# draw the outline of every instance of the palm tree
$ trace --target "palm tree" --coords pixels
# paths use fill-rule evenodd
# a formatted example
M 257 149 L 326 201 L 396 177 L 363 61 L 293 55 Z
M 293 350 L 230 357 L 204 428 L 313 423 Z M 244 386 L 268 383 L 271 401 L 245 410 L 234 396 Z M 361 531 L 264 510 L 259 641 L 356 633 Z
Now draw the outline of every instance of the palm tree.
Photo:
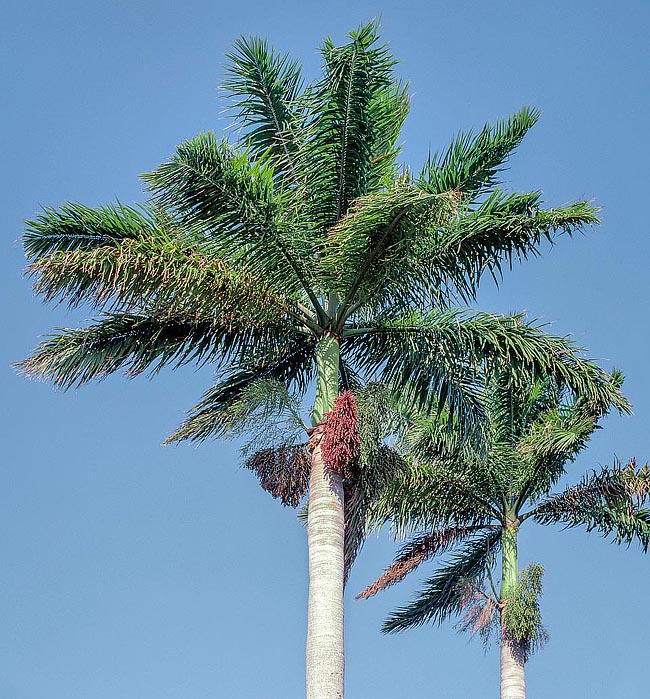
M 566 466 L 583 450 L 609 405 L 592 401 L 563 389 L 552 378 L 539 379 L 527 385 L 516 385 L 503 375 L 489 382 L 486 402 L 489 419 L 482 445 L 450 442 L 437 417 L 413 420 L 405 443 L 413 461 L 410 471 L 394 482 L 376 506 L 373 516 L 378 523 L 390 521 L 399 533 L 418 532 L 402 548 L 386 572 L 358 596 L 365 599 L 398 582 L 428 559 L 452 550 L 451 560 L 440 565 L 416 598 L 390 615 L 383 625 L 384 632 L 397 632 L 429 622 L 439 623 L 460 615 L 460 629 L 480 634 L 486 642 L 496 630 L 501 648 L 501 699 L 525 699 L 525 663 L 532 651 L 546 639 L 539 608 L 543 568 L 535 563 L 520 571 L 518 565 L 518 532 L 528 519 L 544 525 L 582 526 L 614 537 L 619 542 L 640 541 L 645 551 L 650 543 L 650 510 L 643 507 L 650 497 L 650 466 L 637 469 L 633 459 L 625 468 L 619 465 L 586 475 L 579 483 L 555 494 L 550 492 L 566 472 Z M 493 567 L 501 568 L 501 583 L 497 588 Z M 611 379 L 618 386 L 623 379 L 616 371 Z M 622 395 L 618 402 L 619 409 L 628 410 Z
M 358 375 L 376 375 L 424 408 L 434 401 L 446 405 L 466 427 L 476 423 L 477 403 L 473 384 L 462 379 L 468 366 L 508 364 L 536 367 L 593 396 L 610 395 L 612 388 L 603 372 L 580 356 L 568 340 L 546 335 L 519 316 L 500 316 L 450 309 L 451 301 L 470 302 L 485 271 L 498 280 L 502 263 L 538 254 L 541 241 L 597 222 L 595 207 L 583 201 L 543 210 L 539 193 L 506 193 L 497 186 L 497 174 L 539 115 L 527 108 L 476 133 L 460 134 L 443 153 L 429 158 L 417 176 L 398 166 L 398 137 L 408 110 L 407 87 L 394 77 L 394 60 L 379 40 L 377 23 L 372 22 L 352 32 L 343 47 L 324 41 L 322 77 L 306 87 L 298 64 L 257 38 L 239 39 L 231 55 L 226 83 L 237 129 L 234 144 L 206 132 L 181 144 L 172 158 L 144 177 L 151 195 L 148 204 L 137 209 L 120 204 L 96 208 L 74 203 L 44 210 L 28 224 L 24 242 L 36 291 L 46 299 L 89 305 L 100 315 L 88 328 L 58 330 L 19 366 L 28 375 L 49 379 L 64 388 L 80 385 L 123 369 L 129 376 L 171 365 L 212 363 L 218 378 L 171 440 L 200 440 L 224 434 L 227 413 L 257 381 L 277 381 L 301 395 L 314 386 L 308 520 L 310 586 L 307 652 L 307 696 L 325 699 L 343 696 L 344 493 L 340 474 L 325 471 L 321 450 L 322 423 L 340 391 L 354 384 Z

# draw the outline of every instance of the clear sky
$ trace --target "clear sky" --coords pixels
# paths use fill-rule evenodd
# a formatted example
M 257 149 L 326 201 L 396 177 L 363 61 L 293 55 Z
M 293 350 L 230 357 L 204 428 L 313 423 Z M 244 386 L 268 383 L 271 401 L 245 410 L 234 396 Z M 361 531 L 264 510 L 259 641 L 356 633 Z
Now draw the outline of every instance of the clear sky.
M 634 455 L 642 462 L 650 458 L 650 381 L 648 377 L 648 267 L 650 240 L 647 221 L 650 89 L 650 5 L 641 0 L 504 1 L 322 2 L 83 0 L 8 0 L 4 6 L 0 44 L 2 72 L 2 289 L 4 329 L 0 360 L 3 405 L 0 498 L 0 699 L 282 699 L 303 696 L 306 601 L 306 543 L 303 527 L 240 468 L 235 444 L 165 448 L 159 445 L 211 381 L 210 370 L 165 372 L 152 380 L 116 377 L 67 395 L 17 377 L 11 368 L 51 326 L 80 325 L 86 314 L 41 306 L 22 275 L 21 222 L 43 205 L 57 205 L 68 199 L 94 205 L 119 199 L 127 204 L 143 200 L 138 176 L 170 155 L 176 143 L 202 130 L 226 128 L 216 89 L 227 50 L 239 34 L 258 33 L 304 60 L 307 76 L 316 76 L 318 43 L 326 33 L 341 41 L 349 28 L 381 15 L 384 35 L 401 62 L 397 71 L 411 81 L 412 111 L 404 133 L 404 159 L 416 167 L 461 128 L 476 128 L 525 104 L 541 107 L 543 115 L 512 161 L 507 183 L 518 190 L 542 189 L 548 205 L 592 197 L 604 207 L 602 225 L 507 273 L 499 291 L 487 283 L 478 305 L 486 310 L 526 310 L 560 333 L 571 333 L 607 366 L 623 368 L 635 416 L 609 418 L 572 473 Z M 650 560 L 636 548 L 620 548 L 580 531 L 528 527 L 522 537 L 522 562 L 538 561 L 547 568 L 542 610 L 551 641 L 528 665 L 529 696 L 569 699 L 649 696 L 647 669 L 650 658 Z M 390 561 L 394 545 L 386 538 L 367 544 L 350 579 L 347 604 L 347 696 L 377 699 L 495 697 L 498 691 L 498 656 L 444 625 L 386 637 L 377 631 L 386 613 L 415 589 L 411 582 L 361 604 L 352 598 Z

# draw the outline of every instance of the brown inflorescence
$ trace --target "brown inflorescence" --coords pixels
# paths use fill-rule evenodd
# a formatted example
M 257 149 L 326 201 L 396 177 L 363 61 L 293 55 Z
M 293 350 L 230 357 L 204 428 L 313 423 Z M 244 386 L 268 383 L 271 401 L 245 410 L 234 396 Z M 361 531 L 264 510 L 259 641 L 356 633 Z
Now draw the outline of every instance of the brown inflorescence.
M 255 472 L 259 479 L 261 486 L 274 497 L 280 499 L 284 506 L 297 507 L 308 488 L 310 468 L 311 463 L 305 445 L 280 445 L 279 447 L 261 450 L 252 455 L 245 463 L 245 467 Z

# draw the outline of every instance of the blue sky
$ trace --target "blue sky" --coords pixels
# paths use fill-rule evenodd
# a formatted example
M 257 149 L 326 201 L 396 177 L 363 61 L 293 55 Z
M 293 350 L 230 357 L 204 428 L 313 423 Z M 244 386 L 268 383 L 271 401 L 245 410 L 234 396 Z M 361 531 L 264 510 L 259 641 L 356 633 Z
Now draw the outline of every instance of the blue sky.
M 80 325 L 88 314 L 41 306 L 22 275 L 21 222 L 43 205 L 142 201 L 138 175 L 167 158 L 179 141 L 207 128 L 222 132 L 227 125 L 217 91 L 226 52 L 238 35 L 257 33 L 303 60 L 307 75 L 317 75 L 317 46 L 325 34 L 342 41 L 347 30 L 372 17 L 381 16 L 384 36 L 400 60 L 399 74 L 411 82 L 412 110 L 403 135 L 405 160 L 416 167 L 461 128 L 476 128 L 527 103 L 542 108 L 542 118 L 511 162 L 507 183 L 518 190 L 542 189 L 549 206 L 585 196 L 603 205 L 602 225 L 507 273 L 499 291 L 486 283 L 478 306 L 489 311 L 525 310 L 560 333 L 571 333 L 608 367 L 622 367 L 635 415 L 609 418 L 572 473 L 634 455 L 642 462 L 650 458 L 650 383 L 647 366 L 650 239 L 645 208 L 648 187 L 650 84 L 650 8 L 645 2 L 438 2 L 258 2 L 11 1 L 5 5 L 1 41 L 3 81 L 2 255 L 0 259 L 5 334 L 0 349 L 0 377 L 4 406 L 0 495 L 0 699 L 175 699 L 299 697 L 303 695 L 306 588 L 306 535 L 292 513 L 271 500 L 239 466 L 236 445 L 224 443 L 172 448 L 159 445 L 211 381 L 210 369 L 164 372 L 153 380 L 115 378 L 67 395 L 17 377 L 11 368 L 51 326 Z M 542 610 L 551 639 L 527 667 L 530 696 L 569 699 L 648 696 L 650 558 L 578 531 L 529 528 L 522 536 L 522 562 L 537 560 L 547 568 Z M 388 698 L 497 696 L 499 656 L 456 634 L 450 625 L 386 637 L 377 631 L 386 613 L 414 590 L 415 580 L 363 604 L 352 599 L 389 561 L 394 547 L 388 539 L 371 540 L 351 576 L 347 607 L 347 696 Z

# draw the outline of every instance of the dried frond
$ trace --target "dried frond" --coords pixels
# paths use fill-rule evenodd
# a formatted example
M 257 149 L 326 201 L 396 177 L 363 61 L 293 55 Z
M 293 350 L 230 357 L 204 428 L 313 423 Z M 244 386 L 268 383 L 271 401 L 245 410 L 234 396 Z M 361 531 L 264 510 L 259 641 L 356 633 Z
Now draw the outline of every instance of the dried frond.
M 365 589 L 356 599 L 366 599 L 394 584 L 398 583 L 424 561 L 443 552 L 484 527 L 476 526 L 456 527 L 437 530 L 431 533 L 414 538 L 401 548 L 393 564 L 387 568 L 383 575 Z
M 455 627 L 461 632 L 468 632 L 481 638 L 486 649 L 489 645 L 498 628 L 498 612 L 500 608 L 500 604 L 480 587 L 468 582 L 466 588 L 465 596 L 461 604 L 464 615 Z

